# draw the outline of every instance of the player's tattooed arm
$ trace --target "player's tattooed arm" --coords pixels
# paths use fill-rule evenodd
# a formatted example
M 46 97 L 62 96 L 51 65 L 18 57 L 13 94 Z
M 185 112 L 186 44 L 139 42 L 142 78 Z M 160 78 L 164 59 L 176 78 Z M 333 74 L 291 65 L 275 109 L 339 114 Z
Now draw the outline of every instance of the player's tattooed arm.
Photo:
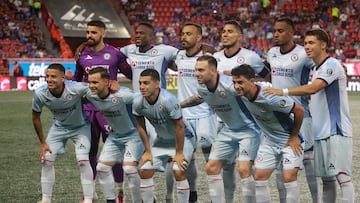
M 181 107 L 181 108 L 185 108 L 195 106 L 200 104 L 204 102 L 203 98 L 202 98 L 198 95 L 194 95 L 186 99 L 180 103 Z

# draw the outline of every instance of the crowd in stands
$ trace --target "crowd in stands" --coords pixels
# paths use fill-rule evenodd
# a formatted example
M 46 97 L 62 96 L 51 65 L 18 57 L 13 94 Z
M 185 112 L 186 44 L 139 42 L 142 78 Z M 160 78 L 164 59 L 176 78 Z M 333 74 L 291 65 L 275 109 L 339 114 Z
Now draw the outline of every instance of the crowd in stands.
M 34 17 L 34 12 L 33 5 L 29 5 L 28 1 L 14 0 L 2 0 L 0 3 L 0 57 L 2 62 L 8 58 L 36 58 L 47 57 L 47 53 L 44 39 L 43 34 L 40 29 L 35 22 Z M 1 63 L 0 67 L 5 64 Z
M 345 1 L 345 0 L 265 0 L 181 0 L 174 1 L 159 0 L 122 0 L 121 2 L 128 15 L 130 21 L 135 27 L 137 22 L 142 21 L 147 21 L 153 24 L 156 28 L 157 43 L 162 43 L 180 47 L 179 38 L 179 32 L 180 28 L 185 22 L 190 21 L 200 23 L 203 28 L 204 43 L 205 42 L 221 50 L 220 33 L 224 21 L 232 19 L 236 19 L 240 22 L 244 29 L 244 35 L 243 46 L 255 51 L 265 58 L 267 50 L 272 46 L 272 34 L 271 27 L 275 17 L 283 15 L 287 15 L 291 17 L 296 24 L 297 33 L 296 35 L 298 43 L 302 44 L 302 36 L 307 29 L 318 27 L 325 29 L 330 33 L 333 42 L 330 51 L 331 54 L 344 61 L 349 58 L 360 58 L 360 1 L 354 0 Z

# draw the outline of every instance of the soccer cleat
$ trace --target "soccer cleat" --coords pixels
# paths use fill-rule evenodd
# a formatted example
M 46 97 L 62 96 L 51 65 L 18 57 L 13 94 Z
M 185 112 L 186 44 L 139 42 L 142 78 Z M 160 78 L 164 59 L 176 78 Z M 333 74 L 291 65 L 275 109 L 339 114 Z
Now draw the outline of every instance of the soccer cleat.
M 190 203 L 198 203 L 197 198 L 198 200 L 197 191 L 190 191 L 189 202 Z
M 116 199 L 116 203 L 124 203 L 125 202 L 125 198 L 124 198 L 123 194 L 118 194 L 118 195 Z

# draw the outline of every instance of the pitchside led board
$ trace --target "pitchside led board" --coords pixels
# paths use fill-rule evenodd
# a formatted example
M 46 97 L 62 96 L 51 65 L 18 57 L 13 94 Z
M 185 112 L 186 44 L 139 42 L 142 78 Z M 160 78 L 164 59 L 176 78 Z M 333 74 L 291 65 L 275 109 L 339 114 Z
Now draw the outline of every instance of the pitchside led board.
M 13 59 L 9 60 L 9 69 L 10 77 L 4 78 L 4 85 L 0 86 L 0 90 L 4 91 L 5 90 L 34 90 L 41 85 L 45 83 L 45 71 L 48 66 L 53 63 L 57 63 L 62 64 L 65 68 L 67 78 L 70 79 L 75 72 L 76 65 L 74 59 L 64 59 L 44 58 L 39 59 Z M 15 62 L 17 62 L 19 66 L 23 69 L 23 75 L 18 77 L 13 77 L 14 75 L 13 71 Z

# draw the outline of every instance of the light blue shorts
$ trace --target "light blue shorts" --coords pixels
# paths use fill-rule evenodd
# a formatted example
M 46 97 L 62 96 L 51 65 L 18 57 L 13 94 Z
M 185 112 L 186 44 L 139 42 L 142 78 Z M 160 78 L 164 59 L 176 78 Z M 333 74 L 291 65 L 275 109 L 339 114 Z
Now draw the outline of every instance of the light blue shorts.
M 283 170 L 291 170 L 295 168 L 297 168 L 302 169 L 303 165 L 303 152 L 301 156 L 296 156 L 290 146 L 288 146 L 284 148 L 277 147 L 266 144 L 264 142 L 260 145 L 259 149 L 255 162 L 255 168 L 260 169 L 275 169 L 279 167 L 280 166 L 282 166 Z M 266 138 L 263 140 L 266 141 Z
M 49 130 L 48 135 L 46 141 L 52 151 L 52 153 L 47 152 L 45 156 L 45 160 L 55 161 L 57 155 L 61 155 L 65 153 L 65 148 L 67 140 L 70 139 L 74 142 L 76 155 L 77 160 L 89 160 L 88 154 L 89 154 L 91 143 L 90 144 L 91 137 L 90 128 L 90 124 L 87 124 L 77 129 L 67 129 L 63 127 L 60 127 L 52 125 Z
M 120 161 L 127 162 L 138 162 L 144 152 L 144 147 L 137 130 L 130 133 L 125 135 L 121 135 L 111 132 L 106 141 L 103 147 L 99 160 L 102 162 L 122 162 Z
M 333 135 L 326 139 L 320 140 L 316 140 L 314 146 L 314 156 L 315 176 L 322 177 L 334 177 L 341 173 L 351 176 L 352 160 L 352 137 L 347 137 L 340 135 Z
M 175 155 L 176 151 L 174 145 L 173 146 L 165 145 L 161 146 L 161 144 L 155 142 L 154 145 L 156 146 L 152 146 L 151 149 L 152 154 L 153 158 L 153 164 L 152 166 L 150 162 L 146 162 L 141 168 L 142 169 L 155 170 L 160 172 L 164 172 L 165 171 L 165 167 L 169 160 L 170 159 L 172 159 Z M 191 138 L 185 137 L 184 141 L 184 145 L 183 152 L 185 158 L 189 163 L 191 159 L 193 154 L 194 148 L 194 138 Z M 178 164 L 173 164 L 173 170 L 180 170 L 180 168 L 176 165 Z M 175 143 L 175 139 L 173 142 Z
M 184 131 L 187 132 L 192 133 L 192 135 L 194 135 L 196 139 L 196 145 L 200 147 L 201 148 L 206 148 L 211 147 L 212 143 L 214 142 L 217 135 L 217 121 L 215 115 L 209 115 L 211 116 L 195 119 L 186 119 L 186 123 L 188 131 Z
M 251 129 L 247 129 L 239 132 L 232 131 L 225 124 L 219 127 L 218 135 L 214 143 L 213 143 L 211 151 L 209 156 L 209 160 L 226 160 L 229 165 L 234 162 L 237 157 L 237 161 L 251 161 L 255 160 L 257 152 L 260 142 L 260 135 L 255 131 Z

